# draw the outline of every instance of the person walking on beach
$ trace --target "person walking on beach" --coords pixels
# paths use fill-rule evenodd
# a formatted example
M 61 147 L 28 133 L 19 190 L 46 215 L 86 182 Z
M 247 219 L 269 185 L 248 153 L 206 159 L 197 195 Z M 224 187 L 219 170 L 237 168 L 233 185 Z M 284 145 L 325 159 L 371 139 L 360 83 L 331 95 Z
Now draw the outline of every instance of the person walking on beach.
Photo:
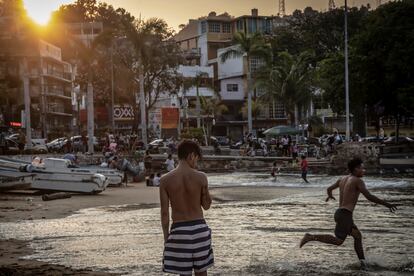
M 178 167 L 165 175 L 161 177 L 160 186 L 161 220 L 164 237 L 163 271 L 169 273 L 184 275 L 192 275 L 193 269 L 196 276 L 203 276 L 207 275 L 207 270 L 214 264 L 214 260 L 211 237 L 211 230 L 204 219 L 203 210 L 209 210 L 212 201 L 209 193 L 207 178 L 205 174 L 197 170 L 197 162 L 202 156 L 201 149 L 195 142 L 188 140 L 183 140 L 178 147 L 178 153 L 179 163 Z M 169 208 L 170 204 L 172 211 L 172 224 L 170 230 L 170 221 Z
M 326 200 L 332 199 L 335 200 L 332 194 L 332 191 L 339 187 L 339 207 L 336 211 L 334 217 L 336 223 L 335 232 L 335 236 L 318 234 L 317 235 L 306 233 L 300 243 L 300 248 L 310 241 L 315 241 L 340 246 L 349 234 L 354 238 L 354 248 L 361 264 L 361 268 L 365 269 L 366 266 L 362 243 L 362 237 L 361 233 L 353 221 L 353 212 L 358 200 L 360 193 L 362 193 L 369 201 L 386 206 L 392 212 L 397 210 L 396 206 L 378 198 L 369 192 L 362 178 L 365 172 L 363 161 L 359 158 L 354 158 L 348 162 L 348 167 L 350 174 L 341 178 L 327 189 L 328 196 Z
M 306 157 L 307 156 L 303 155 L 301 157 L 302 161 L 301 159 L 301 171 L 302 171 L 301 175 L 303 180 L 307 183 L 309 183 L 307 179 L 308 163 L 307 159 L 306 161 Z

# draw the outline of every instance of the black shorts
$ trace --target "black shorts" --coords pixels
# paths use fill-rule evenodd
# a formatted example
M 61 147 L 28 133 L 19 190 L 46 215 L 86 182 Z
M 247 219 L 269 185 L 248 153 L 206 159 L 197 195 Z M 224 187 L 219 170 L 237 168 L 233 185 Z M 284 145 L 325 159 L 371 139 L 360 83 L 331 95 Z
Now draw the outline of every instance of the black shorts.
M 352 230 L 357 228 L 353 221 L 353 216 L 352 212 L 348 210 L 343 208 L 340 208 L 336 210 L 334 217 L 336 224 L 335 231 L 335 235 L 338 239 L 345 240 L 347 236 L 351 234 Z
M 307 171 L 302 171 L 302 175 L 301 173 L 302 177 L 302 178 L 306 178 L 307 176 Z

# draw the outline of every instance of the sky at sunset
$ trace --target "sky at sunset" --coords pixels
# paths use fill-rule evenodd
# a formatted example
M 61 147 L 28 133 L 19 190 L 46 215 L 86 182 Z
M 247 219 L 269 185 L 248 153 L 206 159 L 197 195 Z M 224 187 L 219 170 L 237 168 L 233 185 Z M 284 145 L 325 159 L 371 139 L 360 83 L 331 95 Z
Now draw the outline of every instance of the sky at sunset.
M 122 7 L 137 17 L 141 14 L 142 18 L 145 19 L 153 17 L 157 17 L 165 19 L 170 26 L 177 30 L 180 24 L 187 23 L 190 18 L 197 18 L 206 15 L 211 11 L 215 11 L 218 13 L 222 13 L 226 11 L 233 16 L 237 16 L 250 14 L 252 8 L 259 8 L 259 15 L 276 15 L 278 12 L 278 0 L 210 0 L 206 1 L 196 0 L 106 0 L 106 2 L 116 7 Z M 68 0 L 24 0 L 25 4 L 30 16 L 40 23 L 45 24 L 49 17 L 51 11 L 57 9 L 60 5 L 75 2 Z M 290 14 L 296 9 L 303 9 L 308 6 L 312 6 L 316 10 L 326 10 L 328 7 L 328 0 L 285 0 L 286 4 L 286 13 Z M 377 0 L 348 0 L 348 5 L 353 6 L 360 6 L 370 3 L 371 7 L 376 7 Z M 336 6 L 343 6 L 344 0 L 335 0 Z

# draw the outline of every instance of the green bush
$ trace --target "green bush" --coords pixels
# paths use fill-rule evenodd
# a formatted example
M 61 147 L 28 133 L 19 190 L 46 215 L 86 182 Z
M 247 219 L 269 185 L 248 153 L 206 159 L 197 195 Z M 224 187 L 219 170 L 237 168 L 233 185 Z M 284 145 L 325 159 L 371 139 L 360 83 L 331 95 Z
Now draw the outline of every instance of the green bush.
M 196 138 L 199 142 L 203 140 L 203 132 L 202 128 L 190 128 L 185 132 L 181 133 L 181 139 L 191 139 Z

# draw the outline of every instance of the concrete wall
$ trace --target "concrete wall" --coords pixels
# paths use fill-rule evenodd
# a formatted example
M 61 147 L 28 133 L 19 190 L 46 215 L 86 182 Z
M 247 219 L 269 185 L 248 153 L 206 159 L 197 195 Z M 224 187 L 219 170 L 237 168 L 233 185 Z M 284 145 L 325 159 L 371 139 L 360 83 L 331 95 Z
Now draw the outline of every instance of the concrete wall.
M 221 55 L 227 51 L 232 48 L 234 48 L 234 46 L 229 47 L 220 49 L 217 51 L 218 63 L 218 80 L 222 79 L 227 78 L 238 76 L 243 76 L 244 72 L 244 58 L 242 57 L 233 58 L 233 57 L 228 59 L 224 62 L 221 61 Z
M 238 77 L 234 78 L 224 79 L 220 81 L 220 94 L 222 98 L 222 100 L 244 100 L 245 95 L 244 90 L 244 81 L 242 77 Z M 236 92 L 232 91 L 232 92 L 227 91 L 227 84 L 237 84 L 238 86 L 238 91 Z

